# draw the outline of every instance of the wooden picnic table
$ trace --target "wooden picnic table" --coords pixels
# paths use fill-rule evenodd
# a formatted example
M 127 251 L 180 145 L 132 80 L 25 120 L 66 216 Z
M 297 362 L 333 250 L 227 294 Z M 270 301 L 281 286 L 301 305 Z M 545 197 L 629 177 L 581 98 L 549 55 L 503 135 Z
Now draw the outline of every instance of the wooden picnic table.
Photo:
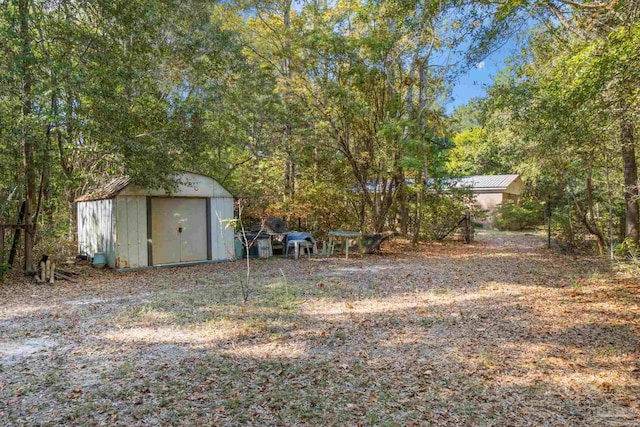
M 334 247 L 337 240 L 342 240 L 344 245 L 345 251 L 345 256 L 348 260 L 349 250 L 349 239 L 357 238 L 357 239 L 360 252 L 362 253 L 362 232 L 344 231 L 331 231 L 328 233 L 329 237 L 329 248 L 328 255 L 333 253 Z

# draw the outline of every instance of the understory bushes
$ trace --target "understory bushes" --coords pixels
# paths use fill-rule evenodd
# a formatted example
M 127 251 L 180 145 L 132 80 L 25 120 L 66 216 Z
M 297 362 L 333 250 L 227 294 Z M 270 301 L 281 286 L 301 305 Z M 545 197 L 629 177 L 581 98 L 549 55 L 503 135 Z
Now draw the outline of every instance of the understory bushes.
M 615 245 L 613 249 L 615 256 L 622 260 L 626 260 L 636 262 L 640 261 L 640 244 L 631 238 L 626 238 L 621 242 Z
M 589 234 L 581 222 L 575 211 L 571 206 L 566 205 L 554 208 L 551 218 L 551 233 L 554 240 L 561 250 L 568 253 L 584 252 L 591 253 L 595 249 L 591 243 L 595 243 L 589 240 Z
M 559 206 L 553 209 L 551 217 L 551 234 L 555 242 L 563 252 L 574 254 L 596 254 L 605 250 L 608 242 L 603 247 L 599 249 L 597 238 L 588 230 L 580 213 L 575 207 L 567 204 Z M 605 236 L 608 236 L 607 230 L 608 216 L 602 215 L 594 226 L 597 226 Z
M 472 205 L 471 201 L 473 196 L 467 191 L 459 190 L 454 191 L 429 193 L 426 195 L 425 202 L 421 210 L 421 235 L 427 240 L 442 240 L 452 231 L 464 216 L 466 212 L 470 211 Z M 471 216 L 476 216 L 479 214 L 474 211 Z
M 524 200 L 519 205 L 510 200 L 503 203 L 495 210 L 494 225 L 498 230 L 517 231 L 531 229 L 544 223 L 544 206 L 539 202 L 531 200 Z

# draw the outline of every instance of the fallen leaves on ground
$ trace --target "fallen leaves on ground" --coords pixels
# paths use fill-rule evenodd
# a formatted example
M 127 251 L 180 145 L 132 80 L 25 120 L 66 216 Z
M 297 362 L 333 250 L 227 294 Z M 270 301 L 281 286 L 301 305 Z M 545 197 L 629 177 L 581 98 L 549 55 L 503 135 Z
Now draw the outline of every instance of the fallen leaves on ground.
M 78 284 L 35 285 L 18 281 L 0 286 L 0 419 L 3 425 L 423 425 L 640 425 L 640 362 L 640 279 L 630 271 L 611 271 L 598 258 L 572 258 L 544 248 L 544 242 L 536 236 L 494 234 L 480 234 L 478 241 L 470 245 L 450 242 L 413 246 L 396 242 L 381 255 L 323 259 L 273 259 L 253 261 L 250 303 L 243 305 L 239 283 L 244 276 L 244 262 L 118 273 L 85 269 Z

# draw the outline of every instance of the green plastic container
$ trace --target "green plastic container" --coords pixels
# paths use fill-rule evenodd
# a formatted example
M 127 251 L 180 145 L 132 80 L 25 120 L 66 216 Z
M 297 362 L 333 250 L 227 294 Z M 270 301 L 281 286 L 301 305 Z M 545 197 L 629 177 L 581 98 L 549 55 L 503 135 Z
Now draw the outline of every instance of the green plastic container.
M 234 241 L 235 252 L 235 256 L 237 260 L 243 259 L 244 251 L 244 246 L 241 240 L 237 238 Z
M 106 265 L 107 261 L 106 256 L 105 254 L 101 252 L 96 252 L 98 253 L 95 253 L 92 259 L 92 265 L 97 268 L 102 268 Z

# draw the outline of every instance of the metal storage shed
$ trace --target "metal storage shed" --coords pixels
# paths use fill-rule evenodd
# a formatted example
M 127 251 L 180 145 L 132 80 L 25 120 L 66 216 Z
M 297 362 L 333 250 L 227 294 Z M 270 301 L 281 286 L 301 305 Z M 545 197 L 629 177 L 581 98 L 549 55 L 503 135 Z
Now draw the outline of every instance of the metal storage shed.
M 176 265 L 200 262 L 229 260 L 234 259 L 234 232 L 226 220 L 233 219 L 233 196 L 212 178 L 192 173 L 182 173 L 175 176 L 178 187 L 174 193 L 168 194 L 163 190 L 147 189 L 131 184 L 128 178 L 117 178 L 103 188 L 77 199 L 78 227 L 78 247 L 80 254 L 92 257 L 100 251 L 106 255 L 108 265 L 117 270 L 167 265 Z

